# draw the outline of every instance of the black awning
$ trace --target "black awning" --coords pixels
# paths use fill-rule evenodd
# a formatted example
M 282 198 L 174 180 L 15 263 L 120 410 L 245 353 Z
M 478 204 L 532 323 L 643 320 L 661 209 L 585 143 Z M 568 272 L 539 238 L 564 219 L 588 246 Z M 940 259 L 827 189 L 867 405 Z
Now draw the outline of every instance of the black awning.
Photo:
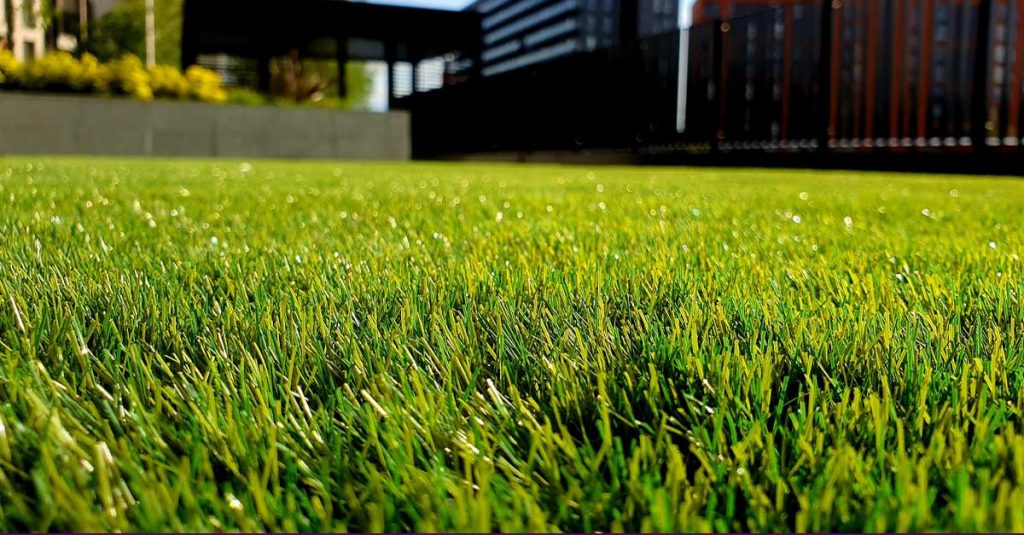
M 338 43 L 343 42 L 345 58 L 356 60 L 415 61 L 457 52 L 472 56 L 477 55 L 481 42 L 481 23 L 479 14 L 471 11 L 456 12 L 416 8 L 389 6 L 337 0 L 186 0 L 183 30 L 183 63 L 190 64 L 201 54 L 222 54 L 251 59 L 285 54 L 296 49 L 305 57 L 336 58 L 339 53 Z

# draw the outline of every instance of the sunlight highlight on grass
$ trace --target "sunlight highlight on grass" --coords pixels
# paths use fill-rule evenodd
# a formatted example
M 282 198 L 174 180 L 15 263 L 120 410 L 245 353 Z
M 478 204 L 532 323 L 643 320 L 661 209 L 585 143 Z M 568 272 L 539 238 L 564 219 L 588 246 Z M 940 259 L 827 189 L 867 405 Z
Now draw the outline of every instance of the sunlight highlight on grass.
M 360 164 L 0 158 L 0 528 L 5 531 L 412 530 L 534 531 L 987 530 L 1024 531 L 1024 311 L 1021 307 L 1024 183 L 1012 180 L 815 172 L 426 164 Z

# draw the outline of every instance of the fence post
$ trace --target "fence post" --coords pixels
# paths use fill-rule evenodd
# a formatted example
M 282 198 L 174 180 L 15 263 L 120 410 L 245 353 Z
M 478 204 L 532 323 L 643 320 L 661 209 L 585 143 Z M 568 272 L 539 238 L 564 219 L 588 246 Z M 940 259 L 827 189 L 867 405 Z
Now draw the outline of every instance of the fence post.
M 712 23 L 712 28 L 711 73 L 710 80 L 713 85 L 712 98 L 710 105 L 710 124 L 709 140 L 711 152 L 717 154 L 720 150 L 720 143 L 722 135 L 722 124 L 724 112 L 724 94 L 725 88 L 723 82 L 723 49 L 724 27 L 727 22 L 716 18 Z
M 831 138 L 831 99 L 836 88 L 832 87 L 833 25 L 833 12 L 836 7 L 837 0 L 821 0 L 821 7 L 818 84 L 817 113 L 818 124 L 817 132 L 818 152 L 827 152 L 829 148 L 829 142 Z
M 974 73 L 971 106 L 971 133 L 973 149 L 977 152 L 981 152 L 986 149 L 988 134 L 988 107 L 990 95 L 989 83 L 991 78 L 989 67 L 991 47 L 992 5 L 992 0 L 980 0 L 978 4 L 977 23 L 975 38 Z

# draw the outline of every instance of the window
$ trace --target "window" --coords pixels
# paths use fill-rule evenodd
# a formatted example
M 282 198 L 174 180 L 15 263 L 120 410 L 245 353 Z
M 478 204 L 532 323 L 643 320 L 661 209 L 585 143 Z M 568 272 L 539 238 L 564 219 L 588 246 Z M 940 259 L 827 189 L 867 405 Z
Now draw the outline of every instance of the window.
M 493 44 L 503 39 L 559 16 L 569 12 L 577 8 L 577 4 L 576 0 L 563 0 L 563 1 L 524 17 L 485 36 L 484 40 L 487 45 Z
M 34 60 L 36 57 L 36 52 L 35 43 L 27 40 L 23 42 L 24 60 L 29 62 Z
M 420 61 L 416 66 L 416 91 L 423 92 L 443 87 L 445 63 L 443 58 L 431 58 Z
M 513 70 L 530 65 L 546 61 L 576 51 L 576 40 L 567 40 L 567 41 L 537 50 L 506 61 L 487 67 L 483 69 L 483 74 L 487 76 Z
M 30 28 L 34 28 L 36 25 L 36 21 L 34 5 L 34 0 L 21 0 L 21 13 L 23 26 Z
M 489 29 L 497 25 L 521 14 L 543 3 L 544 0 L 528 0 L 512 5 L 489 16 L 484 19 L 482 24 L 484 29 Z
M 573 19 L 567 19 L 562 22 L 537 31 L 526 36 L 524 40 L 527 46 L 533 46 L 549 39 L 560 36 L 573 31 L 576 29 L 576 21 Z
M 519 41 L 515 40 L 484 51 L 481 56 L 484 61 L 491 61 L 518 51 L 520 49 L 521 45 Z
M 398 97 L 403 97 L 412 94 L 414 89 L 412 85 L 413 71 L 413 65 L 408 62 L 397 62 L 393 64 L 391 73 L 389 75 L 393 77 L 391 81 L 393 92 L 393 96 Z

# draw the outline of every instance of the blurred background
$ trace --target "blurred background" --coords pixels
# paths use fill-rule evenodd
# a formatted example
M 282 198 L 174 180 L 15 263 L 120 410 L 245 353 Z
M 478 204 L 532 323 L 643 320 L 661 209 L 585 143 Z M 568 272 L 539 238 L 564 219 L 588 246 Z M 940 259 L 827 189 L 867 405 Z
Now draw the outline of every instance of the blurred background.
M 1 0 L 0 5 L 0 47 L 7 49 L 7 64 L 23 64 L 22 69 L 7 68 L 7 90 L 37 89 L 145 94 L 125 74 L 124 57 L 139 58 L 155 96 L 177 95 L 214 103 L 293 106 L 406 113 L 410 119 L 410 155 L 423 159 L 579 159 L 629 162 L 828 166 L 977 168 L 981 165 L 1012 173 L 1021 167 L 1024 81 L 1024 0 L 397 0 L 370 2 L 335 0 L 250 1 L 168 0 Z M 105 79 L 37 80 L 29 66 L 57 52 L 82 62 L 114 65 Z M 202 91 L 193 87 L 208 73 L 219 81 Z

